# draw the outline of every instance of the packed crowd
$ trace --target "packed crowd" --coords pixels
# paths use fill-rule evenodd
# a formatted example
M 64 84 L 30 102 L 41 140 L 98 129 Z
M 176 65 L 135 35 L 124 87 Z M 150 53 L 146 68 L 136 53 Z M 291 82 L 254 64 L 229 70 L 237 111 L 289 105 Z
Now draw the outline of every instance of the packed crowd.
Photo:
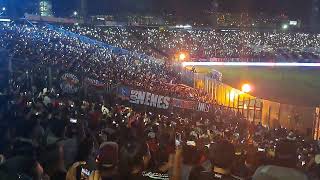
M 25 89 L 17 90 L 9 106 L 9 111 L 1 113 L 1 140 L 0 150 L 1 156 L 0 175 L 1 179 L 65 179 L 69 180 L 92 179 L 170 179 L 178 178 L 184 180 L 201 179 L 252 179 L 256 180 L 267 179 L 317 179 L 319 170 L 318 144 L 293 134 L 285 129 L 268 130 L 262 126 L 248 123 L 241 116 L 227 109 L 216 107 L 215 111 L 209 114 L 179 111 L 167 112 L 130 105 L 110 96 L 105 96 L 99 100 L 92 100 L 73 95 L 59 95 L 60 89 L 40 90 L 40 96 L 34 87 L 32 92 Z M 27 93 L 18 93 L 25 90 Z
M 284 128 L 272 129 L 246 121 L 241 114 L 226 108 L 215 105 L 212 111 L 206 113 L 180 109 L 166 110 L 131 104 L 111 93 L 90 92 L 96 96 L 89 96 L 81 90 L 73 92 L 65 91 L 60 85 L 61 75 L 69 72 L 80 78 L 84 76 L 106 83 L 110 82 L 115 85 L 119 83 L 186 99 L 201 100 L 206 95 L 190 87 L 184 92 L 177 92 L 175 83 L 179 82 L 179 76 L 174 73 L 168 65 L 146 60 L 139 60 L 131 54 L 120 55 L 98 45 L 84 42 L 80 39 L 40 25 L 30 27 L 25 25 L 4 24 L 0 25 L 1 47 L 7 49 L 13 61 L 19 59 L 33 65 L 31 69 L 27 66 L 12 68 L 16 71 L 28 72 L 28 76 L 24 79 L 14 73 L 10 78 L 10 91 L 6 96 L 7 100 L 6 107 L 0 111 L 0 179 L 20 179 L 81 180 L 85 179 L 102 180 L 130 179 L 135 180 L 145 179 L 206 180 L 223 179 L 221 180 L 244 179 L 261 180 L 282 179 L 320 179 L 319 143 Z M 46 72 L 48 66 L 52 67 L 52 83 L 48 83 Z
M 277 26 L 283 22 L 283 17 L 271 16 L 269 16 L 265 14 L 259 14 L 251 15 L 248 13 L 244 13 L 244 12 L 239 14 L 237 13 L 217 13 L 217 25 L 221 27 L 246 27 L 255 28 L 259 27 L 268 28 L 277 28 Z
M 117 54 L 112 52 L 112 50 L 103 46 L 82 41 L 79 37 L 70 36 L 62 32 L 53 30 L 45 26 L 37 26 L 29 27 L 26 25 L 2 25 L 2 45 L 6 50 L 7 48 L 13 59 L 23 59 L 27 64 L 31 62 L 37 64 L 36 68 L 41 69 L 51 66 L 53 70 L 53 74 L 61 75 L 64 73 L 73 73 L 79 78 L 84 76 L 99 81 L 104 84 L 119 84 L 142 89 L 159 94 L 178 98 L 194 100 L 206 102 L 211 101 L 207 97 L 205 92 L 200 90 L 187 88 L 181 89 L 179 85 L 180 81 L 180 77 L 174 71 L 171 65 L 161 62 L 154 61 L 149 59 L 140 59 L 133 54 Z
M 235 61 L 259 61 L 308 62 L 319 61 L 319 56 L 320 34 L 314 34 L 291 32 L 269 32 L 247 31 L 236 31 L 202 30 L 196 30 L 153 28 L 116 27 L 97 27 L 74 26 L 70 27 L 61 27 L 86 36 L 91 37 L 115 46 L 150 55 L 159 58 L 171 58 L 179 52 L 184 51 L 190 53 L 191 58 L 200 59 L 223 58 Z

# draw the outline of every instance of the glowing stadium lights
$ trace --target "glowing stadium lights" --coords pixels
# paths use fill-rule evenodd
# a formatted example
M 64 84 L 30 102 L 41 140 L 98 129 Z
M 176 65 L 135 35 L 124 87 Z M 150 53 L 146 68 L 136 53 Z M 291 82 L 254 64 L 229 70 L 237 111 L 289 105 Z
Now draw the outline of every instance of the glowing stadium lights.
M 229 94 L 229 99 L 232 103 L 233 102 L 236 96 L 236 92 L 232 89 Z
M 298 25 L 298 22 L 296 21 L 289 21 L 289 25 L 296 26 Z
M 2 11 L 6 11 L 6 7 L 2 7 L 2 9 L 1 7 Z
M 192 27 L 192 26 L 188 24 L 186 25 L 178 25 L 174 26 L 177 28 L 186 29 L 191 29 Z
M 186 62 L 190 60 L 190 56 L 188 52 L 186 51 L 180 51 L 178 52 L 174 55 L 174 59 L 179 62 Z
M 0 22 L 11 22 L 11 19 L 4 18 L 0 18 Z M 0 13 L 0 15 L 1 15 L 1 14 Z
M 74 16 L 77 16 L 78 14 L 77 10 L 76 12 L 75 10 L 73 13 Z
M 246 84 L 248 83 L 244 84 L 243 83 L 241 90 L 242 88 L 242 92 L 247 93 L 251 92 L 252 88 L 251 88 L 250 84 Z
M 187 57 L 185 53 L 180 53 L 179 55 L 179 59 L 180 61 L 184 61 L 186 58 Z
M 289 26 L 287 25 L 289 24 L 283 24 L 282 27 L 283 30 L 287 30 Z
M 320 63 L 289 63 L 281 62 L 277 63 L 267 62 L 184 62 L 181 64 L 185 67 L 186 66 L 246 66 L 265 67 L 320 67 Z

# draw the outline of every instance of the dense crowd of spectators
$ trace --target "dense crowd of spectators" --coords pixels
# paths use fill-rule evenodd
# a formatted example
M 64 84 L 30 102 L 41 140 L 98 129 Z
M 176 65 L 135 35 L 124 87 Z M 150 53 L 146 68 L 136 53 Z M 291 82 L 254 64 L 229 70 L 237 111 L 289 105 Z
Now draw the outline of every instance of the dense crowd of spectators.
M 84 76 L 105 83 L 122 84 L 175 97 L 200 101 L 208 101 L 204 92 L 191 88 L 178 89 L 179 77 L 168 65 L 146 59 L 139 59 L 132 54 L 116 54 L 109 49 L 95 44 L 84 42 L 79 38 L 40 25 L 34 26 L 7 24 L 0 24 L 0 46 L 7 50 L 12 59 L 13 73 L 10 79 L 10 91 L 5 95 L 7 99 L 6 106 L 0 112 L 0 179 L 27 179 L 74 180 L 91 179 L 104 180 L 131 179 L 136 180 L 145 179 L 208 180 L 251 179 L 255 180 L 288 179 L 319 179 L 320 149 L 317 142 L 296 132 L 283 128 L 273 129 L 249 122 L 240 114 L 226 108 L 215 105 L 212 111 L 206 113 L 180 109 L 166 110 L 131 104 L 113 94 L 93 92 L 97 96 L 89 96 L 81 91 L 71 93 L 63 90 L 60 83 L 62 74 L 71 73 L 80 79 Z M 45 74 L 48 67 L 52 68 L 51 79 Z M 24 72 L 26 79 L 14 71 Z M 78 83 L 75 79 L 71 83 Z M 31 69 L 27 64 L 32 64 Z
M 232 58 L 241 58 L 236 61 L 271 61 L 294 62 L 308 62 L 319 61 L 319 56 L 320 34 L 314 34 L 291 32 L 269 32 L 247 31 L 229 30 L 223 31 L 211 29 L 212 30 L 191 30 L 181 29 L 147 28 L 117 27 L 97 27 L 73 26 L 64 28 L 83 35 L 88 36 L 121 48 L 128 49 L 160 58 L 171 58 L 176 54 L 182 51 L 190 53 L 191 58 L 199 59 L 203 58 L 207 60 L 211 58 L 225 58 L 225 60 L 237 60 Z
M 144 89 L 154 93 L 178 98 L 196 100 L 206 102 L 211 101 L 206 96 L 205 92 L 195 89 L 190 89 L 180 90 L 180 77 L 175 73 L 170 65 L 148 59 L 140 59 L 133 54 L 126 54 L 116 55 L 112 50 L 102 46 L 81 41 L 78 37 L 72 37 L 58 31 L 52 30 L 44 26 L 28 27 L 27 25 L 17 26 L 6 25 L 2 27 L 4 31 L 2 41 L 6 41 L 1 46 L 7 48 L 13 58 L 20 59 L 27 61 L 36 63 L 39 70 L 51 65 L 57 75 L 70 72 L 81 78 L 85 74 L 86 77 L 100 81 L 105 84 L 120 84 L 132 87 Z

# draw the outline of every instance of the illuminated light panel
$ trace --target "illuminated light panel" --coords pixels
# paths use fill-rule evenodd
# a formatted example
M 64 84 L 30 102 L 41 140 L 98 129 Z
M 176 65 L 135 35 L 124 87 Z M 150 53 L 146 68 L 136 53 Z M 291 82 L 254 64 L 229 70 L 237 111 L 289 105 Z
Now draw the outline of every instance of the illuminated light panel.
M 11 22 L 11 19 L 6 19 L 0 18 L 0 22 Z M 1 15 L 1 14 L 0 13 L 0 15 Z
M 320 67 L 320 63 L 289 63 L 281 62 L 277 63 L 269 62 L 184 62 L 181 64 L 185 67 L 186 66 L 246 66 L 265 67 Z

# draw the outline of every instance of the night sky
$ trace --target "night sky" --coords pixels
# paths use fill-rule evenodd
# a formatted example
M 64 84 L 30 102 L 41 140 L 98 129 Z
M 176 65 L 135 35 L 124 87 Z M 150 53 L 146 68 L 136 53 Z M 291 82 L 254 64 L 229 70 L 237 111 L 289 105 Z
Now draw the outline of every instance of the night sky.
M 248 12 L 253 15 L 258 12 L 262 12 L 274 15 L 285 14 L 293 18 L 303 18 L 309 16 L 311 9 L 311 2 L 316 0 L 88 0 L 88 9 L 89 15 L 134 13 L 151 14 L 156 14 L 160 15 L 164 13 L 169 13 L 181 16 L 201 16 L 206 11 L 211 10 L 215 1 L 219 4 L 219 11 L 243 12 L 244 11 Z M 52 0 L 55 14 L 59 16 L 66 16 L 68 15 L 78 8 L 79 0 Z M 24 6 L 32 2 L 36 2 L 39 0 L 0 0 L 0 5 L 6 2 L 15 2 L 17 7 L 20 6 Z
M 215 0 L 88 0 L 88 4 L 89 14 L 93 15 L 100 14 L 129 13 L 143 13 L 148 14 L 152 13 L 161 14 L 164 12 L 171 13 L 184 16 L 200 14 L 207 10 L 212 10 L 213 5 Z M 253 14 L 261 11 L 265 13 L 276 15 L 281 14 L 285 14 L 295 18 L 303 17 L 307 15 L 310 10 L 312 0 L 216 0 L 217 4 L 219 4 L 219 11 L 228 11 L 237 12 L 246 11 Z M 63 7 L 72 9 L 78 0 L 54 0 L 55 4 Z

